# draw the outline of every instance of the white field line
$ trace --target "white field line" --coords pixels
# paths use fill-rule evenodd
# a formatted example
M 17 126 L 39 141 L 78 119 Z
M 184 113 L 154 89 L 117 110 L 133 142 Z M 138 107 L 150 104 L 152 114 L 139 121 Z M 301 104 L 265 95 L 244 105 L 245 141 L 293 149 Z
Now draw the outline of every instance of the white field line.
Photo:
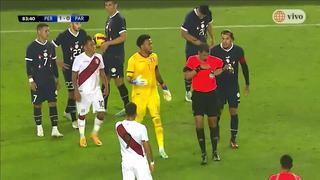
M 320 24 L 296 24 L 288 25 L 290 24 L 285 25 L 271 24 L 266 24 L 262 25 L 213 25 L 214 28 L 260 28 L 277 27 L 275 28 L 282 27 L 297 27 L 316 26 L 320 26 Z M 149 30 L 177 30 L 181 28 L 179 27 L 148 27 L 142 28 L 144 27 L 139 27 L 137 28 L 127 28 L 128 31 L 132 31 Z M 10 33 L 31 33 L 36 31 L 34 30 L 1 30 L 0 32 L 1 34 Z M 92 31 L 102 31 L 105 29 L 103 28 L 86 28 L 85 30 L 89 32 Z M 60 32 L 66 30 L 64 29 L 52 29 L 49 31 L 54 32 Z

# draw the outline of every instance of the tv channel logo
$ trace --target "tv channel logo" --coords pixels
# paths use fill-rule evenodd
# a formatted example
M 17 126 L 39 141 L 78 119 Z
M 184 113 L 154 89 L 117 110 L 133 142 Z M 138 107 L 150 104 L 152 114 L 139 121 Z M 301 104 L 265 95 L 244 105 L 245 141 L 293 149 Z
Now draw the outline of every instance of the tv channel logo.
M 273 12 L 272 17 L 273 21 L 278 24 L 300 24 L 304 22 L 306 18 L 306 14 L 303 10 L 299 9 L 278 9 Z

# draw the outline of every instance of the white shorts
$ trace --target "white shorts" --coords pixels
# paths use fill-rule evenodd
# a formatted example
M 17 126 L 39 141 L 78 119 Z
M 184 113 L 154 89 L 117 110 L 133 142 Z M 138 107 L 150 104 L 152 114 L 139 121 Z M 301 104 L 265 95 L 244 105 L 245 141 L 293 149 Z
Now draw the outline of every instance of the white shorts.
M 104 103 L 104 99 L 102 93 L 100 89 L 97 89 L 97 90 L 91 93 L 80 93 L 81 97 L 81 101 L 80 102 L 76 102 L 77 108 L 79 115 L 85 115 L 89 112 L 91 104 L 93 108 L 93 113 L 100 112 L 105 112 Z
M 143 159 L 145 160 L 130 162 L 122 162 L 122 170 L 123 180 L 136 180 L 134 179 L 141 180 L 152 180 L 152 177 L 150 172 L 149 165 L 146 159 Z

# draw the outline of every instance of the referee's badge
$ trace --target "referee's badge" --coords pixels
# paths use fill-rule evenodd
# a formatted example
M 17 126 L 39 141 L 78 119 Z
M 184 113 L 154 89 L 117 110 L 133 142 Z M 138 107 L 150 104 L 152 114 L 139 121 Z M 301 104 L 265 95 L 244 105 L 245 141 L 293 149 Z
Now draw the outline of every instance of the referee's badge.
M 154 58 L 152 56 L 150 59 L 150 62 L 154 62 Z
M 213 71 L 211 71 L 209 75 L 209 78 L 213 79 L 215 76 Z

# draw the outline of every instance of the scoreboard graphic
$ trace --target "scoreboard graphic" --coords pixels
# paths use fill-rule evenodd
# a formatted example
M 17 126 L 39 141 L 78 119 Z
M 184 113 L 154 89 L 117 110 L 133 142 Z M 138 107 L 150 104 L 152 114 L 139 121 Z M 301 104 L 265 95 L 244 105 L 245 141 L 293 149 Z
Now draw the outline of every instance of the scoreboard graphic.
M 67 23 L 84 22 L 88 22 L 89 20 L 89 16 L 87 15 L 19 15 L 18 18 L 19 22 L 44 22 L 63 23 Z

